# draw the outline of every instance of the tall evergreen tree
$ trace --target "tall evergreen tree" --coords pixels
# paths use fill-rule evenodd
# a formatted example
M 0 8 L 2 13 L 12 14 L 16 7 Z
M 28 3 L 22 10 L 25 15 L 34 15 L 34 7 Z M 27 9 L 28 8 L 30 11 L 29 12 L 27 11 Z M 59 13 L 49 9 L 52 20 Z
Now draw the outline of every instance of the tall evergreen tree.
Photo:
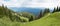
M 5 15 L 4 6 L 2 3 L 2 7 L 1 7 L 4 15 Z
M 42 11 L 41 9 L 39 16 L 38 14 L 38 18 L 37 19 L 41 18 L 42 16 Z
M 59 12 L 60 11 L 60 7 L 57 6 L 56 11 L 57 12 Z
M 48 7 L 47 9 L 47 13 L 51 12 L 50 11 Z
M 59 7 L 57 5 L 57 9 L 56 12 L 60 11 L 59 10 Z
M 60 8 L 59 6 L 59 10 L 60 12 Z
M 8 10 L 7 5 L 4 9 L 5 11 L 5 15 L 8 16 Z
M 32 14 L 31 17 L 30 16 L 29 21 L 33 21 L 34 20 Z
M 12 17 L 12 14 L 10 10 L 9 13 L 8 12 L 10 20 L 13 21 L 14 21 Z
M 44 15 L 50 12 L 49 8 L 46 8 L 43 13 L 43 15 Z
M 56 8 L 54 6 L 54 9 L 52 13 L 56 12 Z

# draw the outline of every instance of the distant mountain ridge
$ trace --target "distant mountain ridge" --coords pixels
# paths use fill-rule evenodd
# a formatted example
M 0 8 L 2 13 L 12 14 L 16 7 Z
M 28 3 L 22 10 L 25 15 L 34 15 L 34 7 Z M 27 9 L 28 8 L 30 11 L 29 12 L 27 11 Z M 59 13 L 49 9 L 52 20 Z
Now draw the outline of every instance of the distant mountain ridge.
M 38 15 L 41 9 L 46 9 L 44 8 L 27 8 L 23 7 L 19 8 L 14 7 L 16 8 L 12 7 L 14 8 L 10 8 L 16 12 L 28 12 L 33 14 Z

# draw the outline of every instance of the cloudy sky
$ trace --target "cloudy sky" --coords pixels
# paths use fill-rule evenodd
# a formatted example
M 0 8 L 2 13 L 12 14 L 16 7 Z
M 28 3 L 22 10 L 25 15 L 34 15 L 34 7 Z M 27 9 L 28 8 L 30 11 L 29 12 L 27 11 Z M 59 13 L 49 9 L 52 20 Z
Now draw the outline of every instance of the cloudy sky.
M 60 6 L 60 0 L 0 0 L 0 5 L 4 4 L 5 6 L 12 7 L 34 7 L 32 8 L 37 7 L 44 7 L 49 8 L 53 7 Z

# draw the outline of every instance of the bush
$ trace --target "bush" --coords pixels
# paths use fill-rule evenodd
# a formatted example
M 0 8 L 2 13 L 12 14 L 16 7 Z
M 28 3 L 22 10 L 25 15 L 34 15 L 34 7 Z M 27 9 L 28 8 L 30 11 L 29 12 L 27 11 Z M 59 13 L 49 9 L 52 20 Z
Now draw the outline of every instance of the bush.
M 21 17 L 20 15 L 20 19 L 22 20 L 19 21 L 24 22 L 28 22 L 29 20 L 29 19 L 25 17 Z
M 33 21 L 35 19 L 35 15 L 32 14 L 27 12 L 22 12 L 20 13 L 21 15 L 22 16 L 29 19 L 29 21 Z

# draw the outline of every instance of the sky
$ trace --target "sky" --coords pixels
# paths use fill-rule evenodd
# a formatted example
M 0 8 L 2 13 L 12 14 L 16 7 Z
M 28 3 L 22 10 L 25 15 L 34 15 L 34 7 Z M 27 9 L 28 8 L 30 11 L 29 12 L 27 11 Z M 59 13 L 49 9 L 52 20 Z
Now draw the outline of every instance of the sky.
M 0 0 L 0 7 L 3 3 L 5 6 L 12 7 L 33 7 L 31 8 L 39 7 L 37 8 L 42 7 L 49 8 L 53 7 L 60 6 L 60 0 Z

